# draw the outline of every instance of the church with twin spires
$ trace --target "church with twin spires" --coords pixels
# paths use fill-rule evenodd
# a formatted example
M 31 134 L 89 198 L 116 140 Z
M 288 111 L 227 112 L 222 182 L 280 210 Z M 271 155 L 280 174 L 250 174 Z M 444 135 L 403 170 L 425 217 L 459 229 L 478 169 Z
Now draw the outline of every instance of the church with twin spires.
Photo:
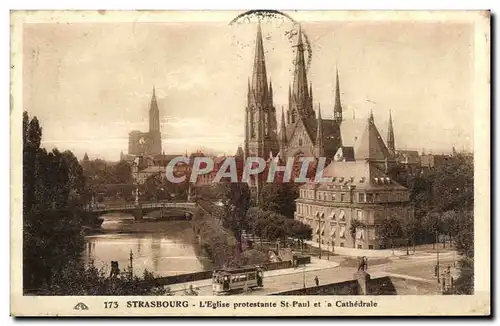
M 391 114 L 389 113 L 388 133 L 385 143 L 377 129 L 372 111 L 367 119 L 346 119 L 343 115 L 338 71 L 336 71 L 335 95 L 333 108 L 322 111 L 319 104 L 315 111 L 312 84 L 308 83 L 301 30 L 299 30 L 293 80 L 293 85 L 289 86 L 287 110 L 282 109 L 279 131 L 277 127 L 276 109 L 273 102 L 273 87 L 267 77 L 261 28 L 259 23 L 257 34 L 252 80 L 248 84 L 248 99 L 246 107 L 244 157 L 258 156 L 267 160 L 276 160 L 284 165 L 288 158 L 311 157 L 318 158 L 325 157 L 327 161 L 322 176 L 331 178 L 330 182 L 308 182 L 300 186 L 294 215 L 295 219 L 313 228 L 313 239 L 319 246 L 334 247 L 347 247 L 359 249 L 382 249 L 389 245 L 377 232 L 377 227 L 383 219 L 393 215 L 404 221 L 413 218 L 413 209 L 410 203 L 408 189 L 402 186 L 392 178 L 392 168 L 396 166 L 396 158 L 395 141 Z M 259 175 L 250 184 L 258 202 L 261 190 L 266 180 Z M 356 225 L 354 235 L 351 230 Z
M 273 86 L 267 75 L 261 27 L 259 23 L 257 33 L 252 78 L 248 81 L 247 105 L 245 109 L 245 130 L 244 153 L 245 157 L 257 156 L 266 159 L 279 157 L 283 161 L 290 157 L 327 157 L 327 162 L 334 161 L 344 161 L 369 160 L 382 168 L 395 163 L 395 143 L 391 115 L 389 121 L 387 140 L 387 147 L 380 135 L 371 112 L 369 119 L 345 119 L 343 115 L 338 70 L 336 74 L 336 81 L 334 105 L 332 110 L 322 110 L 319 103 L 315 111 L 312 83 L 308 83 L 302 34 L 299 29 L 296 46 L 296 55 L 293 80 L 293 84 L 288 89 L 288 107 L 286 111 L 282 108 L 280 125 L 278 130 L 277 123 L 277 114 L 273 99 Z

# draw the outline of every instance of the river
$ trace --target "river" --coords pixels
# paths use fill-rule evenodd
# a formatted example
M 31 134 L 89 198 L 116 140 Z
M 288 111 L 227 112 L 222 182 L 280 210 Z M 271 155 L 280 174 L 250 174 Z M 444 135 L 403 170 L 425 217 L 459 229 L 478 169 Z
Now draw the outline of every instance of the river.
M 189 221 L 162 221 L 146 220 L 139 222 L 134 222 L 133 217 L 129 215 L 108 214 L 103 216 L 104 221 L 101 226 L 102 234 L 85 236 L 86 244 L 82 257 L 86 263 L 93 259 L 95 267 L 102 268 L 109 275 L 111 261 L 118 261 L 120 270 L 128 269 L 130 262 L 130 252 L 132 252 L 132 263 L 135 276 L 142 276 L 145 269 L 159 276 L 168 276 L 203 271 L 212 268 L 209 259 L 205 257 L 197 244 Z

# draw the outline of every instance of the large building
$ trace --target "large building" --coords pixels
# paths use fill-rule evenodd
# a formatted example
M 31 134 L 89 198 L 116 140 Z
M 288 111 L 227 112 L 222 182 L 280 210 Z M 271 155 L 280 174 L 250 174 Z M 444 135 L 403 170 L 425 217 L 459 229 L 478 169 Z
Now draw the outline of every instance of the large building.
M 159 110 L 154 87 L 149 111 L 149 132 L 131 131 L 129 135 L 129 139 L 128 154 L 135 156 L 153 156 L 160 155 L 162 152 L 161 138 L 160 123 Z
M 388 164 L 392 167 L 396 164 L 395 157 L 395 143 L 392 125 L 392 117 L 389 118 L 389 125 L 387 139 L 388 146 L 379 146 L 380 152 L 374 153 L 367 151 L 355 151 L 355 147 L 361 138 L 374 137 L 373 142 L 384 143 L 373 123 L 373 133 L 366 128 L 366 119 L 344 119 L 340 94 L 340 87 L 338 70 L 336 74 L 336 84 L 334 104 L 332 118 L 323 117 L 318 103 L 317 115 L 314 109 L 313 91 L 312 84 L 308 84 L 302 34 L 299 30 L 296 48 L 296 55 L 293 82 L 293 86 L 289 86 L 288 97 L 288 108 L 285 112 L 282 108 L 279 134 L 277 130 L 276 110 L 273 103 L 273 90 L 271 82 L 267 80 L 267 76 L 261 28 L 259 23 L 257 34 L 252 78 L 248 85 L 247 104 L 245 112 L 245 136 L 244 151 L 245 157 L 257 156 L 267 160 L 273 157 L 279 157 L 282 162 L 291 157 L 325 157 L 328 161 L 345 161 L 363 160 L 369 157 L 372 163 L 382 169 Z M 262 174 L 253 183 L 256 189 L 257 197 L 264 182 Z M 373 122 L 372 112 L 369 120 Z
M 392 179 L 389 172 L 388 149 L 378 136 L 378 132 L 373 120 L 369 119 L 365 124 L 365 128 L 357 142 L 350 159 L 342 161 L 332 161 L 323 171 L 323 177 L 332 177 L 332 182 L 318 183 L 311 182 L 301 187 L 294 218 L 313 227 L 313 240 L 326 246 L 355 248 L 360 249 L 376 249 L 385 248 L 388 244 L 386 240 L 379 238 L 376 229 L 383 219 L 387 217 L 394 217 L 403 220 L 413 218 L 413 209 L 409 201 L 409 190 Z M 364 225 L 354 230 L 350 229 L 355 219 Z M 379 161 L 386 154 L 385 167 L 381 167 Z

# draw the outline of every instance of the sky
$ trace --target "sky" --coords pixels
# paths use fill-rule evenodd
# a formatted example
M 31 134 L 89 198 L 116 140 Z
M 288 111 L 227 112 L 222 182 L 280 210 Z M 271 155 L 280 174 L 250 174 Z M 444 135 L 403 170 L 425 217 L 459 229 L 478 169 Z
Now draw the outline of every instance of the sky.
M 170 154 L 189 152 L 202 148 L 222 154 L 234 154 L 244 139 L 244 113 L 247 96 L 247 83 L 252 71 L 257 24 L 228 25 L 226 21 L 201 23 L 41 23 L 25 24 L 23 34 L 23 106 L 30 116 L 37 116 L 43 128 L 43 146 L 49 149 L 72 150 L 80 159 L 86 153 L 92 158 L 119 159 L 120 152 L 127 153 L 129 132 L 133 130 L 148 131 L 148 110 L 154 85 L 159 103 L 163 150 Z M 452 147 L 469 150 L 473 149 L 473 25 L 464 23 L 423 22 L 419 23 L 403 22 L 324 21 L 300 23 L 311 45 L 311 63 L 308 69 L 308 79 L 312 82 L 315 110 L 321 105 L 322 118 L 333 118 L 335 69 L 339 71 L 341 98 L 346 119 L 367 117 L 372 109 L 376 125 L 385 139 L 390 109 L 392 113 L 396 144 L 399 149 L 424 149 L 435 152 L 450 151 Z M 262 24 L 267 71 L 272 80 L 279 125 L 281 107 L 288 104 L 288 86 L 293 80 L 294 38 L 291 42 L 286 35 L 292 24 L 267 22 Z

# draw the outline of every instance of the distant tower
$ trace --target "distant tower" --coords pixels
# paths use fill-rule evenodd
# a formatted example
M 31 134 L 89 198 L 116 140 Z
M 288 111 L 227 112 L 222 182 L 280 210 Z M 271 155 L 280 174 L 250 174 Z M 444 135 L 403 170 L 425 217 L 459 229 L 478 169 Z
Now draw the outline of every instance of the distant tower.
M 149 112 L 149 134 L 148 155 L 158 155 L 162 153 L 161 142 L 160 119 L 158 106 L 155 92 L 155 88 L 153 85 L 153 90 L 151 102 Z
M 395 153 L 395 140 L 393 128 L 392 115 L 391 111 L 388 113 L 390 113 L 389 120 L 387 138 L 387 146 L 390 152 L 394 155 Z
M 342 121 L 342 108 L 340 96 L 340 90 L 339 79 L 338 70 L 336 70 L 336 85 L 335 96 L 334 115 L 334 120 L 339 123 Z

